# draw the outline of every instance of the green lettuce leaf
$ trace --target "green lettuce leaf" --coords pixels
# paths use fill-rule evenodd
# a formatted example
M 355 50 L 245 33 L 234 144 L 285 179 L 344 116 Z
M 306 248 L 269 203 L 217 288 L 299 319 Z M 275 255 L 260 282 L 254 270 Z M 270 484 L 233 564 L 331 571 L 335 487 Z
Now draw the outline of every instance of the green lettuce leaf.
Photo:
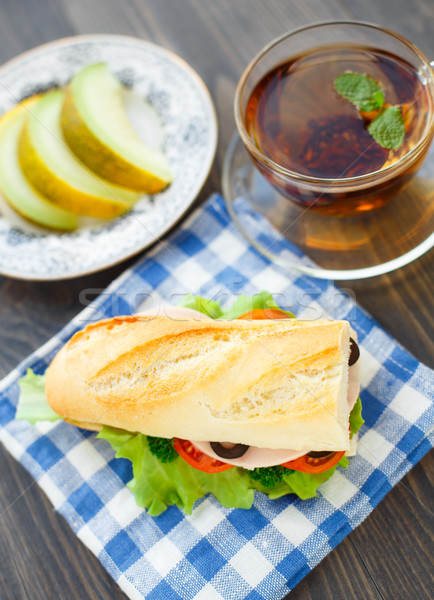
M 146 436 L 141 434 L 132 434 L 121 430 L 108 427 L 104 427 L 98 436 L 108 441 L 116 452 L 116 456 L 131 460 L 133 467 L 133 478 L 128 484 L 135 497 L 136 503 L 146 508 L 151 516 L 157 516 L 166 510 L 169 505 L 176 505 L 189 515 L 196 500 L 210 493 L 214 495 L 223 507 L 250 508 L 254 497 L 253 487 L 247 473 L 242 469 L 234 468 L 217 474 L 207 474 L 192 467 L 180 457 L 169 463 L 162 463 L 150 452 Z
M 215 319 L 235 319 L 248 312 L 255 309 L 263 309 L 272 308 L 281 310 L 286 313 L 289 317 L 294 317 L 293 313 L 281 309 L 275 301 L 270 293 L 263 291 L 252 296 L 242 295 L 238 296 L 234 303 L 225 309 L 222 309 L 219 302 L 210 300 L 202 297 L 189 294 L 184 297 L 178 305 L 199 311 L 208 316 Z
M 187 294 L 181 301 L 178 305 L 183 307 L 192 309 L 200 312 L 214 319 L 219 319 L 222 315 L 222 310 L 219 302 L 213 301 L 199 296 L 195 296 L 191 294 Z
M 349 420 L 350 424 L 350 433 L 351 437 L 357 433 L 365 421 L 362 417 L 362 405 L 360 397 L 358 397 L 356 402 L 350 414 Z
M 55 421 L 63 418 L 52 410 L 47 401 L 45 395 L 45 375 L 37 375 L 30 369 L 28 369 L 26 375 L 19 380 L 20 394 L 16 412 L 16 419 L 22 420 L 26 420 L 33 424 L 39 421 Z
M 123 430 L 104 426 L 97 437 L 107 440 L 116 452 L 116 457 L 130 459 L 133 467 L 133 479 L 127 484 L 134 495 L 137 505 L 145 507 L 151 516 L 159 516 L 169 505 L 176 505 L 189 515 L 196 500 L 208 494 L 214 495 L 221 505 L 230 508 L 250 508 L 253 502 L 254 490 L 264 493 L 272 500 L 292 493 L 304 500 L 317 496 L 317 487 L 331 478 L 338 466 L 346 468 L 349 460 L 344 456 L 338 464 L 322 473 L 312 474 L 286 469 L 282 482 L 271 488 L 262 485 L 250 477 L 248 471 L 237 467 L 215 474 L 208 474 L 196 469 L 179 457 L 169 463 L 162 463 L 150 451 L 146 436 L 138 433 L 134 434 Z
M 314 474 L 304 473 L 304 472 L 287 469 L 283 477 L 283 481 L 272 488 L 268 488 L 253 480 L 252 483 L 256 490 L 266 494 L 271 499 L 276 499 L 280 497 L 291 493 L 295 494 L 304 500 L 317 496 L 317 487 L 332 477 L 338 465 L 346 468 L 348 461 L 344 456 L 339 463 L 333 467 L 322 473 Z
M 279 307 L 277 303 L 274 300 L 271 294 L 265 291 L 259 293 L 252 296 L 242 295 L 238 296 L 235 302 L 222 312 L 221 318 L 226 319 L 235 319 L 250 311 L 257 309 L 278 309 L 286 313 L 289 317 L 293 318 L 294 316 L 291 312 L 285 311 Z

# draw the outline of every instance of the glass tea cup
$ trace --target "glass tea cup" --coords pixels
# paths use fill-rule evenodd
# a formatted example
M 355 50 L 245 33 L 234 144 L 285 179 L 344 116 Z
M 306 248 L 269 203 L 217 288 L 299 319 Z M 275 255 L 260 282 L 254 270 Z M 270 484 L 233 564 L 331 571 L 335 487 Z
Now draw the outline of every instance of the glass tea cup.
M 411 181 L 424 160 L 434 133 L 434 73 L 432 65 L 418 48 L 398 34 L 372 24 L 345 22 L 334 22 L 308 26 L 285 35 L 268 44 L 247 66 L 237 86 L 234 105 L 236 125 L 242 141 L 256 167 L 279 193 L 304 209 L 309 209 L 324 215 L 353 216 L 383 206 Z M 368 132 L 368 125 L 376 115 L 363 113 L 337 93 L 334 87 L 335 77 L 349 71 L 368 75 L 381 85 L 384 96 L 384 106 L 400 106 L 406 131 L 402 145 L 397 150 L 389 150 L 379 145 Z

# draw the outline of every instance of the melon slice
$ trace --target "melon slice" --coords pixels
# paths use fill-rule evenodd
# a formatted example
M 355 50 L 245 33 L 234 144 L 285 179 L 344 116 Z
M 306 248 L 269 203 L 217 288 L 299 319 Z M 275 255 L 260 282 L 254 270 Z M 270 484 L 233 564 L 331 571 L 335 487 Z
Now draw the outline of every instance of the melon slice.
M 147 146 L 141 142 L 128 119 L 122 97 L 123 86 L 111 73 L 105 63 L 97 63 L 84 68 L 73 78 L 67 90 L 65 102 L 62 111 L 61 124 L 65 138 L 70 147 L 83 163 L 93 171 L 107 180 L 125 187 L 151 194 L 159 192 L 172 182 L 173 176 L 168 162 L 164 154 Z
M 36 191 L 28 182 L 20 168 L 18 157 L 18 140 L 24 124 L 37 99 L 33 98 L 20 104 L 14 109 L 5 114 L 0 120 L 0 190 L 4 198 L 19 214 L 35 223 L 52 229 L 68 231 L 73 230 L 77 227 L 77 217 L 54 205 Z
M 53 90 L 45 94 L 32 109 L 19 141 L 19 157 L 22 170 L 34 187 L 51 201 L 59 206 L 76 214 L 100 218 L 113 218 L 129 210 L 138 199 L 138 194 L 104 181 L 80 162 L 71 151 L 63 136 L 60 125 L 60 115 L 65 95 L 62 90 Z

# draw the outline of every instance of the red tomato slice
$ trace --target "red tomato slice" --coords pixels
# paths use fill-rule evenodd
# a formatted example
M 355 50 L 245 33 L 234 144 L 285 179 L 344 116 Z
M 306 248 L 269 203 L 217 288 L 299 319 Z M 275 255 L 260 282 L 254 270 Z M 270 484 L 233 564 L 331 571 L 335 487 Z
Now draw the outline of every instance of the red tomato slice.
M 283 467 L 294 470 L 310 473 L 320 473 L 325 471 L 336 465 L 345 454 L 344 450 L 339 452 L 332 452 L 323 457 L 319 457 L 315 458 L 310 456 L 307 454 L 296 459 L 282 464 Z
M 193 445 L 191 441 L 178 438 L 174 438 L 173 443 L 175 449 L 182 458 L 191 466 L 201 471 L 208 473 L 217 473 L 234 467 L 235 466 L 213 458 L 201 452 Z
M 281 319 L 286 319 L 291 317 L 279 309 L 270 308 L 268 309 L 254 309 L 237 318 L 239 319 L 250 320 L 258 320 Z

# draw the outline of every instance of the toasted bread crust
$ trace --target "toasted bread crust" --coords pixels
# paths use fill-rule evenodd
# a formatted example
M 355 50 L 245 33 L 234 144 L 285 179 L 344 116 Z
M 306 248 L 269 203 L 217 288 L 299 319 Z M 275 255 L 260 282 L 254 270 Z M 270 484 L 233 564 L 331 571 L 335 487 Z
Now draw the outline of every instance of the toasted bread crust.
M 99 426 L 103 424 L 155 436 L 240 443 L 267 448 L 291 448 L 297 450 L 345 450 L 349 449 L 348 428 L 349 410 L 347 400 L 349 340 L 349 324 L 345 321 L 299 321 L 295 319 L 276 321 L 245 321 L 177 320 L 163 316 L 149 317 L 117 317 L 94 324 L 75 334 L 55 358 L 47 371 L 46 386 L 47 400 L 55 412 L 70 420 Z

